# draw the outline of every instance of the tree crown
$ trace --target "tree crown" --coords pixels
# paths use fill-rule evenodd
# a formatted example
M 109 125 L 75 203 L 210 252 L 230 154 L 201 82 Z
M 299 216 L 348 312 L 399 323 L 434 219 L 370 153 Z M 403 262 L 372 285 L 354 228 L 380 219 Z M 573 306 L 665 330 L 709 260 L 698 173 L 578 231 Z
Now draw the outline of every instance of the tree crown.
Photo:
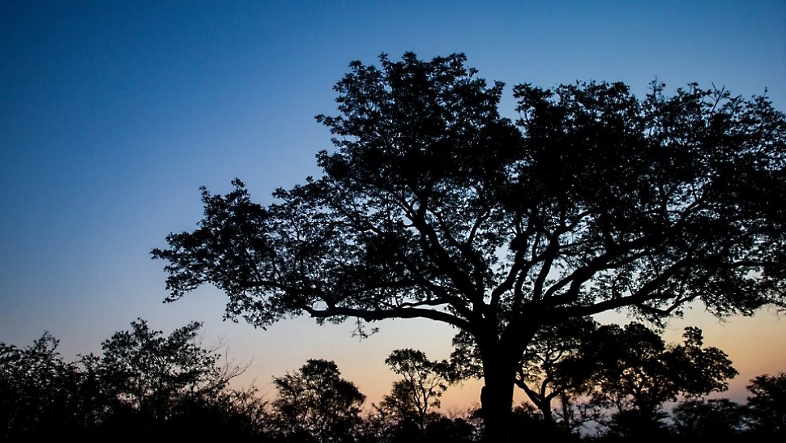
M 196 231 L 168 235 L 168 249 L 153 249 L 152 257 L 166 260 L 171 301 L 204 283 L 212 283 L 228 294 L 227 316 L 241 316 L 262 328 L 288 315 L 308 314 L 324 322 L 356 317 L 369 321 L 419 317 L 446 322 L 479 337 L 502 341 L 520 349 L 540 325 L 625 307 L 654 320 L 676 313 L 688 302 L 701 299 L 715 314 L 750 313 L 766 303 L 784 306 L 784 221 L 786 120 L 764 96 L 745 100 L 726 91 L 691 84 L 667 97 L 663 84 L 653 83 L 650 94 L 639 100 L 623 83 L 583 82 L 546 89 L 523 83 L 512 88 L 520 118 L 513 122 L 497 112 L 503 83 L 486 84 L 460 53 L 425 61 L 408 52 L 399 62 L 381 55 L 379 67 L 352 62 L 349 73 L 335 85 L 339 115 L 316 117 L 333 132 L 335 149 L 316 155 L 324 174 L 291 189 L 275 191 L 276 203 L 264 207 L 252 202 L 241 180 L 225 197 L 201 190 L 206 212 Z

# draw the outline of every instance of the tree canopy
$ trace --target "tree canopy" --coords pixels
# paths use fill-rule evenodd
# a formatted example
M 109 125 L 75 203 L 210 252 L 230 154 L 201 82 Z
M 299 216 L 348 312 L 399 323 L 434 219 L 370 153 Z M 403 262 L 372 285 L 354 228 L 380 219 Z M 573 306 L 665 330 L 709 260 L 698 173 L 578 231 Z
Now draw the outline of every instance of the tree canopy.
M 624 435 L 640 435 L 667 428 L 661 419 L 667 416 L 661 405 L 668 401 L 677 401 L 679 397 L 694 399 L 715 392 L 725 391 L 728 387 L 728 380 L 739 374 L 723 351 L 714 347 L 703 347 L 702 331 L 694 327 L 685 328 L 682 344 L 666 344 L 658 334 L 641 323 L 633 322 L 623 327 L 615 324 L 600 326 L 584 343 L 581 350 L 583 365 L 592 368 L 588 370 L 593 401 L 600 406 L 614 408 L 618 411 L 612 416 L 611 426 Z
M 757 430 L 786 436 L 786 372 L 782 372 L 776 375 L 760 375 L 751 380 L 747 388 L 750 394 L 748 398 L 748 404 L 751 410 L 752 426 Z
M 227 314 L 263 327 L 288 316 L 307 314 L 321 322 L 357 318 L 367 321 L 415 317 L 440 321 L 470 333 L 481 355 L 485 385 L 481 398 L 489 440 L 504 441 L 517 366 L 527 345 L 540 327 L 619 308 L 656 321 L 678 312 L 689 302 L 701 301 L 716 315 L 749 314 L 764 304 L 784 304 L 785 213 L 781 203 L 786 195 L 786 119 L 764 95 L 746 99 L 720 89 L 690 84 L 667 96 L 664 83 L 652 83 L 650 92 L 640 100 L 626 84 L 589 81 L 544 88 L 525 83 L 512 87 L 519 117 L 514 120 L 501 115 L 498 108 L 505 85 L 485 82 L 460 53 L 424 61 L 407 52 L 399 62 L 382 55 L 377 66 L 351 62 L 350 72 L 336 84 L 338 115 L 316 117 L 334 133 L 334 149 L 316 154 L 322 174 L 292 188 L 275 190 L 276 203 L 264 206 L 253 202 L 240 179 L 227 195 L 216 195 L 203 188 L 204 216 L 195 231 L 169 234 L 166 249 L 153 249 L 152 257 L 166 260 L 168 300 L 176 300 L 202 284 L 214 284 L 228 295 Z
M 429 359 L 424 352 L 412 349 L 396 349 L 386 358 L 385 363 L 401 378 L 393 383 L 391 393 L 383 397 L 379 407 L 388 411 L 403 421 L 410 421 L 417 425 L 419 431 L 424 431 L 430 414 L 435 409 L 440 407 L 442 394 L 447 390 L 448 384 L 452 377 L 451 369 L 448 361 L 434 361 Z
M 131 322 L 131 330 L 117 332 L 110 338 L 102 343 L 103 354 L 100 358 L 89 356 L 83 359 L 88 368 L 100 374 L 104 381 L 104 388 L 115 403 L 116 407 L 163 421 L 173 414 L 171 408 L 189 400 L 214 397 L 224 391 L 231 379 L 242 373 L 244 368 L 219 365 L 222 355 L 214 349 L 202 347 L 197 340 L 197 335 L 202 326 L 200 322 L 192 322 L 171 332 L 167 337 L 163 332 L 151 329 L 145 319 Z
M 352 428 L 360 423 L 360 408 L 366 398 L 353 383 L 342 378 L 337 366 L 334 362 L 320 359 L 310 359 L 298 371 L 273 378 L 278 395 L 273 404 L 277 419 L 283 433 L 295 442 L 302 438 L 307 442 L 310 437 L 316 441 L 340 441 L 351 433 Z

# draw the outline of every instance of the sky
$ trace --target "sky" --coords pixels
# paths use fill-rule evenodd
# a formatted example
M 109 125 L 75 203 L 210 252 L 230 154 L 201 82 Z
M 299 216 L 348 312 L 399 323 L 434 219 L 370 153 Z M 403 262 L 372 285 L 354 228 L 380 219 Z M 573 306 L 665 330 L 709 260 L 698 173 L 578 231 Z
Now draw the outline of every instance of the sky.
M 363 341 L 351 335 L 352 324 L 316 326 L 309 318 L 285 320 L 264 331 L 223 319 L 225 297 L 213 287 L 203 287 L 176 303 L 166 303 L 164 263 L 150 259 L 150 249 L 166 246 L 166 234 L 194 229 L 201 216 L 200 185 L 217 194 L 229 191 L 232 178 L 242 178 L 257 203 L 271 203 L 273 189 L 302 183 L 306 176 L 319 174 L 314 155 L 320 150 L 332 148 L 328 131 L 314 120 L 316 114 L 336 114 L 334 86 L 354 59 L 373 65 L 382 52 L 395 59 L 410 50 L 423 59 L 462 52 L 483 78 L 508 84 L 500 112 L 514 118 L 510 87 L 525 82 L 546 87 L 578 80 L 623 81 L 642 96 L 652 80 L 665 82 L 669 91 L 693 81 L 748 97 L 766 92 L 778 110 L 786 111 L 786 1 L 484 1 L 122 1 L 3 1 L 0 7 L 0 342 L 26 347 L 46 331 L 58 338 L 64 358 L 99 351 L 101 342 L 140 317 L 166 333 L 193 320 L 202 321 L 204 345 L 219 346 L 232 362 L 250 365 L 238 382 L 246 387 L 254 383 L 267 398 L 273 397 L 271 378 L 297 369 L 311 357 L 335 360 L 344 377 L 356 383 L 372 404 L 388 392 L 395 376 L 383 363 L 393 349 L 416 348 L 433 358 L 447 358 L 454 329 L 419 319 L 381 322 L 379 333 Z M 744 402 L 746 381 L 758 375 L 786 371 L 786 318 L 766 308 L 751 318 L 732 318 L 722 323 L 697 308 L 668 326 L 667 341 L 678 341 L 683 327 L 694 324 L 704 330 L 707 345 L 725 350 L 740 373 L 725 396 Z M 477 404 L 479 383 L 471 382 L 450 389 L 443 402 L 446 413 Z M 626 322 L 626 318 L 606 316 L 605 320 Z

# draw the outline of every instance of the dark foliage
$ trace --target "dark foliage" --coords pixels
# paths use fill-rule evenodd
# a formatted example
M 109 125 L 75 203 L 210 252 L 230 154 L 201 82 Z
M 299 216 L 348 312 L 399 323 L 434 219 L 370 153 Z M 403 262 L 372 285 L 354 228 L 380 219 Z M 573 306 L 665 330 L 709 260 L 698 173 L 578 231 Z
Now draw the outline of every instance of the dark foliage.
M 748 387 L 750 394 L 748 398 L 748 405 L 750 409 L 751 426 L 757 434 L 786 437 L 786 373 L 781 372 L 777 375 L 761 375 L 752 379 Z
M 360 413 L 365 397 L 352 382 L 341 378 L 339 370 L 334 362 L 320 359 L 311 359 L 296 372 L 273 378 L 279 397 L 272 403 L 278 433 L 288 441 L 350 441 L 361 420 Z
M 104 343 L 105 354 L 99 357 L 88 356 L 75 363 L 64 362 L 57 351 L 58 340 L 46 333 L 26 349 L 0 343 L 0 441 L 12 442 L 75 439 L 82 441 L 213 441 L 302 442 L 415 443 L 480 442 L 483 429 L 481 410 L 452 418 L 430 411 L 424 428 L 411 417 L 384 414 L 382 408 L 362 415 L 360 406 L 365 398 L 351 382 L 343 379 L 333 361 L 310 360 L 297 371 L 274 379 L 279 395 L 271 405 L 261 400 L 254 390 L 239 391 L 226 388 L 226 377 L 239 369 L 216 368 L 218 357 L 214 352 L 194 345 L 198 324 L 193 323 L 166 335 L 149 329 L 141 319 L 128 331 L 120 331 Z M 714 378 L 728 370 L 720 352 L 701 347 L 701 331 L 688 327 L 683 344 L 663 346 L 637 324 L 624 329 L 611 326 L 597 329 L 608 339 L 621 340 L 620 333 L 639 337 L 631 346 L 645 350 L 637 360 L 622 359 L 614 375 L 637 373 L 639 379 L 680 385 L 653 391 L 645 383 L 637 385 L 611 378 L 608 372 L 590 380 L 597 396 L 607 389 L 609 398 L 627 398 L 628 406 L 614 414 L 604 433 L 583 436 L 549 422 L 534 406 L 525 403 L 512 409 L 509 424 L 514 440 L 536 437 L 555 442 L 629 442 L 665 438 L 678 443 L 708 440 L 743 442 L 782 441 L 786 387 L 783 375 L 762 375 L 750 380 L 748 404 L 740 405 L 725 399 L 706 399 L 701 396 L 723 386 L 722 380 Z M 682 374 L 686 380 L 654 379 L 648 359 L 669 354 L 689 355 L 707 366 L 700 372 L 675 366 L 674 374 Z M 635 396 L 640 392 L 662 395 L 675 390 L 690 397 L 678 404 L 670 415 L 668 410 L 643 408 Z M 421 369 L 427 359 L 416 352 L 397 352 L 390 361 L 402 374 Z M 610 368 L 607 361 L 601 364 L 605 371 Z
M 384 362 L 401 378 L 393 383 L 391 393 L 383 397 L 379 407 L 400 422 L 407 422 L 415 424 L 416 428 L 420 430 L 421 434 L 425 433 L 427 425 L 432 418 L 440 416 L 432 412 L 440 407 L 442 394 L 447 390 L 449 381 L 452 377 L 450 364 L 446 361 L 432 361 L 421 351 L 410 349 L 399 349 L 392 352 Z
M 58 341 L 48 333 L 44 334 L 30 346 L 24 349 L 0 343 L 0 436 L 2 441 L 20 441 L 47 433 L 53 430 L 63 433 L 73 432 L 94 423 L 93 387 L 88 379 L 84 378 L 76 365 L 64 362 L 57 351 Z
M 676 406 L 673 412 L 674 430 L 678 435 L 690 438 L 713 439 L 720 439 L 726 437 L 742 435 L 745 429 L 745 418 L 747 411 L 745 407 L 727 399 L 694 399 L 682 402 Z
M 701 330 L 694 327 L 685 328 L 683 344 L 667 345 L 657 333 L 639 323 L 632 323 L 622 328 L 617 325 L 606 325 L 601 327 L 590 336 L 582 350 L 585 365 L 591 367 L 592 394 L 594 401 L 603 406 L 616 408 L 620 414 L 625 413 L 624 422 L 634 423 L 628 427 L 640 428 L 646 420 L 658 422 L 666 416 L 661 409 L 663 403 L 677 400 L 679 396 L 694 398 L 715 392 L 726 391 L 729 379 L 738 374 L 724 352 L 714 347 L 704 348 Z
M 192 323 L 165 336 L 159 331 L 150 330 L 144 320 L 132 321 L 132 330 L 117 332 L 102 345 L 104 353 L 100 356 L 83 355 L 77 363 L 65 363 L 56 350 L 59 341 L 46 333 L 30 347 L 22 349 L 0 343 L 0 425 L 4 442 L 28 441 L 43 438 L 74 438 L 91 441 L 137 441 L 141 439 L 194 438 L 261 435 L 264 428 L 263 405 L 249 392 L 234 391 L 228 388 L 228 381 L 241 372 L 242 368 L 218 365 L 219 356 L 215 351 L 198 346 L 195 341 L 200 324 Z

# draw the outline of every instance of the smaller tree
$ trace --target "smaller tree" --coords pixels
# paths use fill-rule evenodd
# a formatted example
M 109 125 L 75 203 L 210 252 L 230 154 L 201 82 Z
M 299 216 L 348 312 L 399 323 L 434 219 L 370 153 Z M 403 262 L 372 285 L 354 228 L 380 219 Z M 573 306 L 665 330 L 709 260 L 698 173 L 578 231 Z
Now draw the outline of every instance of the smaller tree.
M 106 390 L 115 403 L 116 408 L 128 410 L 134 414 L 162 421 L 171 417 L 174 407 L 180 402 L 197 398 L 209 398 L 224 390 L 231 379 L 240 374 L 245 368 L 219 365 L 220 356 L 215 349 L 203 348 L 197 342 L 197 336 L 202 324 L 196 321 L 175 330 L 168 336 L 164 336 L 163 332 L 151 329 L 146 320 L 139 319 L 131 323 L 131 330 L 117 332 L 102 344 L 103 353 L 97 368 Z
M 78 366 L 64 361 L 57 350 L 59 341 L 46 331 L 41 337 L 25 348 L 0 343 L 0 441 L 22 441 L 47 432 L 63 435 L 84 425 L 89 414 L 85 412 L 84 396 L 82 396 L 83 380 Z
M 618 409 L 611 422 L 613 432 L 624 435 L 665 429 L 662 420 L 668 415 L 661 409 L 664 402 L 677 400 L 679 396 L 694 398 L 714 392 L 726 391 L 728 385 L 727 380 L 738 374 L 724 352 L 714 347 L 704 348 L 701 330 L 693 327 L 685 328 L 683 344 L 667 345 L 656 332 L 639 323 L 631 323 L 623 328 L 617 325 L 602 325 L 593 335 L 585 350 L 584 361 L 595 362 L 592 378 L 596 387 L 591 396 L 598 405 Z
M 683 344 L 669 345 L 661 357 L 665 365 L 676 375 L 672 380 L 675 392 L 686 397 L 695 399 L 714 392 L 725 392 L 728 388 L 728 380 L 733 378 L 739 373 L 733 366 L 726 353 L 715 347 L 703 347 L 703 335 L 701 329 L 696 327 L 685 327 L 683 335 Z
M 675 431 L 680 435 L 692 438 L 719 439 L 741 433 L 746 409 L 745 407 L 725 398 L 719 399 L 689 399 L 679 403 L 674 409 L 672 415 Z
M 558 398 L 561 405 L 561 423 L 565 429 L 573 429 L 571 405 L 574 398 L 590 390 L 587 385 L 591 378 L 593 365 L 582 357 L 582 347 L 587 339 L 598 327 L 598 323 L 589 318 L 575 318 L 568 321 L 543 327 L 536 334 L 531 344 L 524 352 L 520 366 L 517 372 L 516 385 L 524 391 L 532 402 L 540 411 L 547 424 L 555 424 L 551 403 Z
M 288 373 L 281 377 L 274 377 L 274 384 L 279 394 L 272 404 L 281 433 L 286 434 L 289 441 L 301 439 L 321 441 L 342 441 L 350 439 L 352 430 L 360 423 L 360 409 L 366 398 L 353 383 L 342 378 L 337 366 L 334 362 L 320 359 L 310 359 L 297 372 Z
M 750 410 L 752 428 L 757 432 L 764 433 L 786 434 L 786 373 L 782 372 L 777 375 L 760 375 L 751 380 L 747 388 L 751 395 L 747 399 L 747 404 Z
M 410 349 L 400 349 L 392 352 L 384 362 L 397 374 L 403 378 L 394 382 L 391 393 L 383 397 L 379 407 L 391 412 L 400 422 L 409 421 L 415 424 L 421 433 L 425 431 L 430 413 L 441 406 L 440 398 L 448 387 L 448 382 L 451 377 L 449 363 L 445 361 L 432 361 L 421 351 Z

